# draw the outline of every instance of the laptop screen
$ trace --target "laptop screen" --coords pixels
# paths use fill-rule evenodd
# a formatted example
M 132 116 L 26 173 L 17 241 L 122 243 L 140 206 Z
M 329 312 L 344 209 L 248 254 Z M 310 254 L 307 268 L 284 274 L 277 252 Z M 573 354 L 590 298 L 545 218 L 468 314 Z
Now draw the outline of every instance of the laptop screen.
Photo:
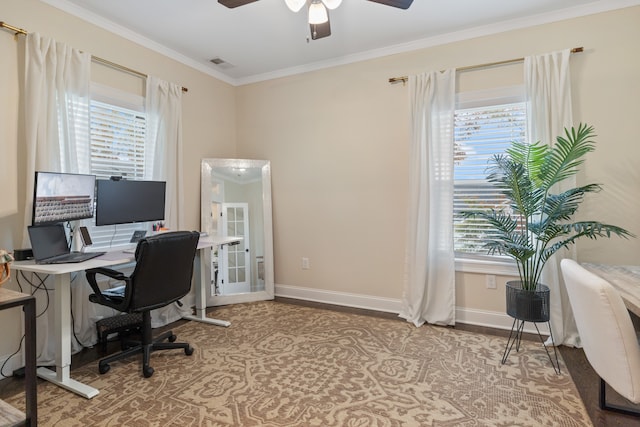
M 69 253 L 69 249 L 63 224 L 50 224 L 52 225 L 29 226 L 28 230 L 34 257 L 36 261 L 43 260 L 55 256 Z

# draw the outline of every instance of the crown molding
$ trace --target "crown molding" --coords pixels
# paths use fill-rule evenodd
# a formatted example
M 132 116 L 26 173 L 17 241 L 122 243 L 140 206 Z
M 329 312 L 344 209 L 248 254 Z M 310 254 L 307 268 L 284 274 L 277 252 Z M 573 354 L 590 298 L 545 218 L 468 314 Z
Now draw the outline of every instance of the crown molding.
M 74 4 L 65 0 L 40 0 L 40 1 L 70 14 L 99 27 L 113 33 L 118 36 L 161 54 L 185 65 L 232 85 L 237 86 L 237 82 L 232 78 L 197 61 L 131 30 L 77 6 Z
M 523 18 L 510 20 L 427 38 L 327 60 L 309 63 L 298 66 L 240 78 L 233 78 L 206 65 L 117 24 L 85 10 L 65 0 L 41 0 L 41 1 L 113 33 L 117 35 L 170 58 L 231 85 L 238 86 L 270 80 L 373 59 L 396 54 L 403 53 L 451 43 L 554 22 L 640 5 L 640 0 L 599 0 L 588 4 Z
M 589 4 L 565 9 L 549 13 L 535 15 L 525 18 L 515 19 L 477 27 L 466 30 L 449 33 L 405 43 L 336 58 L 329 60 L 316 62 L 272 72 L 236 79 L 236 84 L 241 85 L 285 77 L 332 67 L 369 60 L 401 53 L 409 52 L 490 35 L 581 17 L 604 12 L 640 5 L 640 0 L 600 0 Z

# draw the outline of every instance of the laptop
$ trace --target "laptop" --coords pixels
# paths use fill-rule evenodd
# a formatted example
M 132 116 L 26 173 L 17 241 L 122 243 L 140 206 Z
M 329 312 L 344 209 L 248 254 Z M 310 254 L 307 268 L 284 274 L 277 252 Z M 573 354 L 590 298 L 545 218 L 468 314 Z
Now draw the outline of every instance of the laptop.
M 63 224 L 51 224 L 47 225 L 28 226 L 28 231 L 31 243 L 34 258 L 37 264 L 51 264 L 74 263 L 82 262 L 100 256 L 106 252 L 88 252 L 84 253 L 78 252 L 70 252 L 65 231 Z

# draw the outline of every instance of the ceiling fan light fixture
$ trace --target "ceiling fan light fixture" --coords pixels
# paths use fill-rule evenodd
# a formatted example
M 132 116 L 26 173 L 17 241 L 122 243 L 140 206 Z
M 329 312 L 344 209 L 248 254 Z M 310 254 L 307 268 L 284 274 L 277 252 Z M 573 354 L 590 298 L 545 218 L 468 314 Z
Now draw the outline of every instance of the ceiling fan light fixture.
M 298 12 L 305 4 L 307 0 L 285 0 L 285 2 L 287 6 L 290 10 L 294 12 Z
M 322 24 L 328 21 L 328 15 L 327 10 L 324 5 L 320 0 L 312 0 L 312 1 L 309 7 L 309 24 Z
M 335 9 L 340 6 L 340 5 L 342 2 L 342 0 L 322 0 L 322 1 L 326 7 L 327 8 L 331 10 Z

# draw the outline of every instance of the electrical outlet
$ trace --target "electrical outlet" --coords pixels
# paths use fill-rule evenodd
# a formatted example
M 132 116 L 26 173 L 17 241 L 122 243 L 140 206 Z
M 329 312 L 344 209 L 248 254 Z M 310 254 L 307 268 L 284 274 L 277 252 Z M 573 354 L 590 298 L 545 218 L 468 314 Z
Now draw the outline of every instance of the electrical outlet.
M 497 288 L 496 281 L 496 276 L 494 275 L 486 275 L 486 285 L 487 289 L 495 289 Z
M 310 269 L 310 262 L 308 257 L 302 257 L 302 269 Z

